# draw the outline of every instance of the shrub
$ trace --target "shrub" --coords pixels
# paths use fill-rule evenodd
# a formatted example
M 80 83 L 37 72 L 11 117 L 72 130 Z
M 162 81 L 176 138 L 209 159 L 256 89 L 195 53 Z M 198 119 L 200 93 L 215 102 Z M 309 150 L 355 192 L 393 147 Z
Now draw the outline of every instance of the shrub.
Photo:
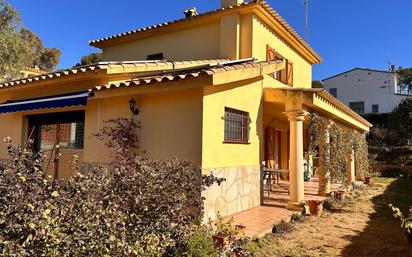
M 115 160 L 114 169 L 96 167 L 85 175 L 79 174 L 66 181 L 53 180 L 45 175 L 42 169 L 43 154 L 30 152 L 30 143 L 16 147 L 11 144 L 11 139 L 6 139 L 10 159 L 0 167 L 0 255 L 7 256 L 173 256 L 180 251 L 185 255 L 186 249 L 193 249 L 193 245 L 187 237 L 200 228 L 203 214 L 203 199 L 201 195 L 202 190 L 214 183 L 220 184 L 223 180 L 216 178 L 212 175 L 202 176 L 201 170 L 188 162 L 175 160 L 167 161 L 158 161 L 135 157 L 131 154 Z M 209 241 L 201 242 L 207 246 Z M 198 235 L 198 241 L 202 238 Z
M 199 230 L 196 230 L 185 239 L 186 245 L 187 248 L 186 253 L 188 257 L 216 257 L 217 253 L 214 247 L 212 239 L 212 232 L 205 228 L 203 228 Z
M 411 208 L 409 209 L 409 213 L 408 216 L 406 216 L 402 213 L 400 209 L 396 207 L 391 204 L 389 204 L 389 206 L 392 210 L 393 212 L 393 216 L 401 221 L 401 227 L 405 229 L 408 234 L 412 234 L 412 205 Z
M 403 177 L 405 174 L 403 170 L 399 167 L 385 167 L 381 172 L 381 176 L 383 177 L 387 177 L 396 178 Z
M 294 213 L 291 215 L 290 222 L 292 223 L 303 222 L 304 220 L 304 216 L 298 213 Z
M 291 231 L 293 226 L 292 225 L 292 224 L 283 219 L 282 219 L 280 223 L 276 224 L 272 227 L 272 233 L 275 234 L 279 234 Z

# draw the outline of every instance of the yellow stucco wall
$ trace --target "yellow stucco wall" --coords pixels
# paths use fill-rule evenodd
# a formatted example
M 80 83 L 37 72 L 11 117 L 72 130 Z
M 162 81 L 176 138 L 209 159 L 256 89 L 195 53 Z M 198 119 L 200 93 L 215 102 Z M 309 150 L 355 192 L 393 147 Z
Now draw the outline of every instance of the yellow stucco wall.
M 268 26 L 257 16 L 253 15 L 252 44 L 252 56 L 262 61 L 266 60 L 266 46 L 268 45 L 285 58 L 293 62 L 294 68 L 293 79 L 293 83 L 295 87 L 307 88 L 311 88 L 312 80 L 312 65 L 305 59 L 301 55 L 282 39 Z M 270 83 L 269 87 L 275 87 L 286 86 L 278 81 L 273 81 L 273 83 Z
M 202 168 L 206 169 L 224 167 L 255 166 L 259 166 L 259 154 L 260 142 L 259 138 L 262 134 L 261 128 L 262 116 L 262 80 L 254 80 L 228 84 L 220 86 L 212 86 L 204 88 L 203 106 L 203 133 L 202 139 L 203 143 L 202 160 Z M 249 112 L 251 120 L 250 131 L 250 144 L 229 144 L 223 143 L 224 139 L 224 121 L 223 119 L 225 106 L 244 111 Z
M 24 122 L 23 116 L 20 114 L 1 114 L 0 117 L 0 152 L 0 159 L 7 159 L 8 156 L 5 142 L 2 140 L 6 137 L 11 137 L 13 141 L 14 144 L 20 144 L 21 142 L 22 135 Z
M 106 47 L 103 52 L 103 61 L 119 61 L 146 60 L 147 56 L 152 54 L 163 53 L 165 59 L 173 61 L 211 59 L 216 59 L 220 57 L 220 22 L 216 21 L 214 22 L 193 27 L 182 30 L 172 31 L 167 33 L 163 33 L 157 36 L 156 35 L 116 45 Z
M 85 125 L 84 154 L 80 157 L 87 163 L 110 163 L 109 149 L 93 136 L 103 125 L 103 121 L 113 118 L 122 117 L 130 118 L 131 114 L 129 108 L 128 102 L 133 96 L 137 101 L 141 113 L 135 118 L 142 122 L 141 149 L 146 152 L 142 156 L 159 159 L 170 159 L 175 157 L 191 161 L 200 166 L 201 160 L 202 106 L 202 96 L 203 92 L 201 88 L 168 92 L 144 94 L 138 94 L 127 96 L 97 99 L 90 98 L 87 107 L 80 107 L 22 112 L 0 115 L 0 124 L 6 124 L 0 126 L 0 159 L 7 159 L 5 144 L 2 139 L 8 136 L 12 137 L 14 143 L 19 144 L 27 137 L 26 115 L 57 112 L 71 111 L 85 109 Z
M 175 157 L 193 162 L 200 166 L 201 158 L 202 105 L 202 88 L 188 90 L 157 93 L 106 98 L 90 100 L 86 110 L 85 143 L 84 161 L 87 163 L 108 163 L 110 159 L 109 151 L 106 147 L 103 142 L 98 142 L 92 135 L 96 133 L 102 125 L 103 121 L 113 118 L 122 117 L 130 118 L 131 114 L 129 108 L 128 102 L 133 96 L 137 101 L 140 112 L 135 118 L 140 121 L 142 125 L 141 136 L 141 150 L 144 151 L 143 156 L 158 159 L 171 159 Z

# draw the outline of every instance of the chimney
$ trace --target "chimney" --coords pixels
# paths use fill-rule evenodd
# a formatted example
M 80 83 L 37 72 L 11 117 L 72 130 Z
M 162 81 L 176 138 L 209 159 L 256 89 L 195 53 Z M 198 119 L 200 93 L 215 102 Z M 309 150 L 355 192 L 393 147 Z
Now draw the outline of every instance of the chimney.
M 230 6 L 235 6 L 243 3 L 245 1 L 243 0 L 221 0 L 221 6 L 222 8 L 226 8 Z
M 184 14 L 186 18 L 190 18 L 198 15 L 198 13 L 196 7 L 194 7 L 189 9 L 188 9 L 184 11 Z

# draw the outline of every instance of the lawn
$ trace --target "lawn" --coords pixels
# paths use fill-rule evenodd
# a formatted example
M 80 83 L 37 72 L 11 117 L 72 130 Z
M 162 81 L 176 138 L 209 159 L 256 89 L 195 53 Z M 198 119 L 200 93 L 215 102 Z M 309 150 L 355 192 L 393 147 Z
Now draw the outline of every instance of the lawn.
M 405 211 L 412 205 L 412 180 L 400 179 L 376 178 L 374 184 L 350 194 L 349 198 L 336 210 L 324 212 L 320 217 L 311 217 L 304 222 L 293 226 L 292 231 L 281 234 L 272 234 L 248 244 L 248 248 L 255 252 L 256 256 L 303 257 L 327 256 L 360 257 L 366 256 L 381 257 L 412 257 L 412 244 L 408 243 L 404 232 L 400 227 L 400 222 L 394 219 L 388 204 L 392 203 Z

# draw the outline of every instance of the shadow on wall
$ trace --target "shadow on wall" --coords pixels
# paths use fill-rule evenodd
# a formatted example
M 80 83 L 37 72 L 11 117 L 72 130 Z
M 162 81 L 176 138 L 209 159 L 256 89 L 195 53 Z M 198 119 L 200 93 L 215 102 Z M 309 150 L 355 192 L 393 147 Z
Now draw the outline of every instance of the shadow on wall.
M 400 221 L 394 218 L 388 204 L 391 203 L 398 207 L 405 213 L 412 204 L 412 180 L 402 179 L 398 179 L 390 184 L 387 188 L 384 193 L 373 198 L 373 201 L 375 213 L 370 214 L 370 220 L 365 229 L 356 236 L 351 239 L 351 244 L 344 249 L 341 256 L 346 257 L 362 257 L 366 256 L 381 257 L 412 257 L 412 244 L 408 242 L 407 238 L 405 234 L 405 230 L 400 227 Z

